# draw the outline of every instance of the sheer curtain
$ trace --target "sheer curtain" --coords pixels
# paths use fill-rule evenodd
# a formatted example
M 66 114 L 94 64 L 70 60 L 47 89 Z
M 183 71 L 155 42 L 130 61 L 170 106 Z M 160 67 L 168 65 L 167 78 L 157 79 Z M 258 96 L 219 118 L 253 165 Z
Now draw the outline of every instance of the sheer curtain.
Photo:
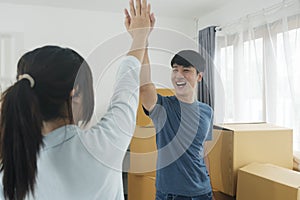
M 0 32 L 0 93 L 9 87 L 15 80 L 17 64 L 17 62 L 19 58 L 23 52 L 23 35 L 24 34 L 20 33 Z
M 299 1 L 285 1 L 270 8 L 243 18 L 238 22 L 222 27 L 222 31 L 218 32 L 216 52 L 216 67 L 225 89 L 216 87 L 216 100 L 221 98 L 217 96 L 219 92 L 225 92 L 225 98 L 224 105 L 225 111 L 224 122 L 260 122 L 264 121 L 291 128 L 294 130 L 294 149 L 300 151 L 300 11 Z

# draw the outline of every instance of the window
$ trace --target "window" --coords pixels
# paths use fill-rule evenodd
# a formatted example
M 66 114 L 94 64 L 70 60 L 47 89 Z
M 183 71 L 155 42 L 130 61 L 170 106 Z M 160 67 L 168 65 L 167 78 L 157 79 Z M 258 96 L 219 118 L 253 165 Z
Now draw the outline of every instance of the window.
M 250 27 L 248 23 L 232 32 L 233 28 L 226 32 L 221 33 L 217 38 L 216 59 L 217 70 L 221 78 L 226 96 L 225 101 L 225 113 L 224 122 L 257 122 L 264 121 L 293 129 L 294 133 L 294 150 L 300 150 L 300 88 L 299 90 L 300 81 L 300 15 L 291 16 L 257 27 Z M 216 88 L 216 93 L 221 92 L 220 88 Z
M 4 91 L 8 86 L 10 86 L 15 79 L 16 69 L 17 62 L 21 54 L 22 46 L 23 48 L 23 43 L 22 34 L 18 33 L 1 33 L 0 31 L 0 92 Z

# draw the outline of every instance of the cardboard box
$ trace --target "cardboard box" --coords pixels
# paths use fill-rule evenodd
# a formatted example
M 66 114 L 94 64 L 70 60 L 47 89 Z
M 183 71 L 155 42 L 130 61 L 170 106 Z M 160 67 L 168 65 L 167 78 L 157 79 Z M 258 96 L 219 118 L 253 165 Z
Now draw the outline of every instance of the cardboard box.
M 140 175 L 153 176 L 155 177 L 156 165 L 157 157 L 156 138 L 156 134 L 155 129 L 153 126 L 149 127 L 145 127 L 137 126 L 136 127 L 130 146 L 130 165 L 129 172 L 132 173 Z
M 141 102 L 139 102 L 138 110 L 137 111 L 137 115 L 136 124 L 140 126 L 146 126 L 153 125 L 152 120 L 147 116 L 145 114 L 143 110 Z M 171 96 L 175 94 L 175 93 L 174 89 L 162 88 L 158 89 L 156 89 L 158 94 L 162 95 L 163 96 Z M 141 99 L 140 97 L 139 99 Z
M 128 192 L 128 200 L 155 200 L 156 189 L 155 186 L 155 177 L 149 176 L 138 175 L 132 174 L 128 174 L 128 180 L 130 184 L 129 183 Z
M 217 190 L 229 195 L 236 196 L 237 170 L 242 167 L 253 162 L 270 163 L 287 168 L 292 169 L 293 165 L 293 149 L 292 145 L 293 141 L 292 131 L 293 130 L 265 123 L 254 123 L 250 124 L 225 124 L 221 126 L 215 126 L 213 132 L 213 140 L 208 143 L 208 149 L 209 171 L 213 189 Z
M 254 163 L 242 168 L 238 172 L 237 198 L 237 200 L 300 200 L 300 173 L 295 171 L 280 167 L 270 164 L 262 164 Z
M 128 200 L 155 200 L 156 189 L 155 188 L 156 162 L 157 158 L 156 135 L 155 128 L 152 126 L 142 127 L 144 126 L 136 126 L 133 138 L 130 145 L 130 166 L 128 176 Z

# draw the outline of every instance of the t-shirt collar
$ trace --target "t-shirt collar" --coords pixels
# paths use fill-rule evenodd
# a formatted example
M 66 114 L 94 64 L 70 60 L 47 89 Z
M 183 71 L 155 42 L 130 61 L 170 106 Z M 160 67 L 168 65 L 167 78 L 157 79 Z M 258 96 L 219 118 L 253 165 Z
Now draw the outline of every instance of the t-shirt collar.
M 44 147 L 45 150 L 59 145 L 63 143 L 73 137 L 77 132 L 79 128 L 75 125 L 67 125 L 60 127 L 47 134 L 43 139 Z

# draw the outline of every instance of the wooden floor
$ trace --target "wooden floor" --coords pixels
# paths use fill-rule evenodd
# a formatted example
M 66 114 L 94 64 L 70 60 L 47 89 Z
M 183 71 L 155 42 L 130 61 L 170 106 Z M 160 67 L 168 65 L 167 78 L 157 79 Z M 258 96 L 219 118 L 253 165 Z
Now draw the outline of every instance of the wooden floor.
M 232 197 L 223 193 L 216 191 L 213 192 L 213 198 L 214 196 L 213 200 L 234 200 L 237 198 L 233 197 Z

